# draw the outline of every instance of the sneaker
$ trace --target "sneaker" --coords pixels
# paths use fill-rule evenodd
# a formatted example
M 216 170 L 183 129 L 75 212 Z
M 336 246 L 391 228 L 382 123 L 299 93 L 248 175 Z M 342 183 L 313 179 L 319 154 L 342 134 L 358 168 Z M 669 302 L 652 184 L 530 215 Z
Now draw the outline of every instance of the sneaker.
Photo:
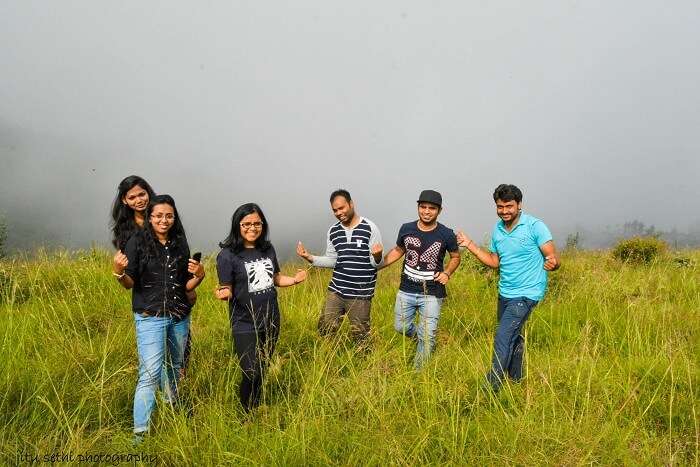
M 142 431 L 140 432 L 135 432 L 133 433 L 132 442 L 132 446 L 136 447 L 141 445 L 145 440 L 146 437 L 148 433 L 147 431 Z

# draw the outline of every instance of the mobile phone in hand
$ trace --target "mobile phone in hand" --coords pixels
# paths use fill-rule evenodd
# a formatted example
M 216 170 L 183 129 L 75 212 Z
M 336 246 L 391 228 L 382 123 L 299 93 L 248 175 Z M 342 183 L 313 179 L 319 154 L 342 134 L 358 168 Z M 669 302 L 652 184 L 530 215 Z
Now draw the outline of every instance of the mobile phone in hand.
M 200 262 L 201 260 L 202 253 L 201 252 L 197 252 L 193 254 L 192 259 L 196 261 L 196 262 Z

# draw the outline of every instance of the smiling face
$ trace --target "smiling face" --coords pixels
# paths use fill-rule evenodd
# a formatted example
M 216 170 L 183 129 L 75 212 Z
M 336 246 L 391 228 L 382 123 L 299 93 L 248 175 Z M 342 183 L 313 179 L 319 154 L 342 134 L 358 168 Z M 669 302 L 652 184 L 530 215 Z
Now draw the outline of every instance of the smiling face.
M 521 208 L 521 204 L 514 200 L 509 201 L 505 201 L 498 199 L 496 202 L 497 216 L 503 220 L 505 224 L 509 224 L 513 222 L 517 217 L 519 213 Z
M 346 224 L 352 220 L 355 216 L 353 203 L 348 201 L 344 196 L 336 196 L 331 203 L 331 207 L 334 215 L 341 223 Z
M 169 230 L 173 227 L 175 220 L 174 208 L 170 205 L 165 203 L 154 205 L 151 212 L 150 221 L 153 230 L 159 238 L 167 238 Z
M 259 237 L 261 236 L 263 228 L 263 223 L 261 217 L 256 211 L 247 215 L 242 218 L 239 226 L 242 239 L 243 238 L 244 242 L 247 247 L 254 246 Z
M 144 213 L 148 206 L 149 200 L 149 196 L 147 190 L 136 184 L 135 186 L 126 192 L 126 193 L 122 198 L 122 202 L 126 205 L 133 210 L 137 212 Z
M 418 205 L 418 212 L 419 218 L 424 225 L 430 225 L 434 223 L 437 219 L 440 212 L 440 207 L 432 203 L 426 202 L 419 202 Z

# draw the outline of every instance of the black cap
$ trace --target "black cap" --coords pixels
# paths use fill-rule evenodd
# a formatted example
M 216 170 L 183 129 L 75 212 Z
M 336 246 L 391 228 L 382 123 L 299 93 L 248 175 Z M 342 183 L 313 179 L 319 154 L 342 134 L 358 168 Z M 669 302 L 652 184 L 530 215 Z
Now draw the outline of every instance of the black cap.
M 418 203 L 425 202 L 431 203 L 436 205 L 441 208 L 442 204 L 442 198 L 440 193 L 436 191 L 432 190 L 423 190 L 420 195 L 417 201 Z

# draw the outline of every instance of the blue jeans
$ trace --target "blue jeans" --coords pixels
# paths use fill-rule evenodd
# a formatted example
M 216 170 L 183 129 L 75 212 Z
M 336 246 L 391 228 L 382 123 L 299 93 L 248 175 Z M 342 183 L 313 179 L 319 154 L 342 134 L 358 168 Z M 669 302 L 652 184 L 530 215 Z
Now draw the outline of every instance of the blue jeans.
M 394 327 L 397 332 L 409 337 L 417 337 L 417 346 L 414 367 L 419 370 L 429 358 L 435 345 L 435 339 L 441 307 L 443 299 L 428 295 L 399 291 L 396 298 Z M 419 315 L 418 326 L 413 322 L 417 311 Z
M 134 396 L 133 416 L 134 420 L 134 433 L 148 432 L 150 416 L 155 406 L 155 394 L 158 387 L 164 390 L 166 400 L 171 403 L 177 401 L 177 390 L 178 380 L 183 363 L 185 345 L 189 334 L 190 316 L 180 320 L 168 317 L 143 316 L 134 312 L 137 345 L 139 360 L 139 377 Z
M 494 351 L 491 370 L 488 374 L 487 378 L 493 389 L 497 391 L 500 387 L 506 374 L 514 381 L 519 381 L 523 375 L 523 370 L 522 366 L 525 344 L 521 331 L 531 312 L 538 302 L 525 297 L 507 298 L 499 295 L 497 313 L 498 325 L 494 340 Z

